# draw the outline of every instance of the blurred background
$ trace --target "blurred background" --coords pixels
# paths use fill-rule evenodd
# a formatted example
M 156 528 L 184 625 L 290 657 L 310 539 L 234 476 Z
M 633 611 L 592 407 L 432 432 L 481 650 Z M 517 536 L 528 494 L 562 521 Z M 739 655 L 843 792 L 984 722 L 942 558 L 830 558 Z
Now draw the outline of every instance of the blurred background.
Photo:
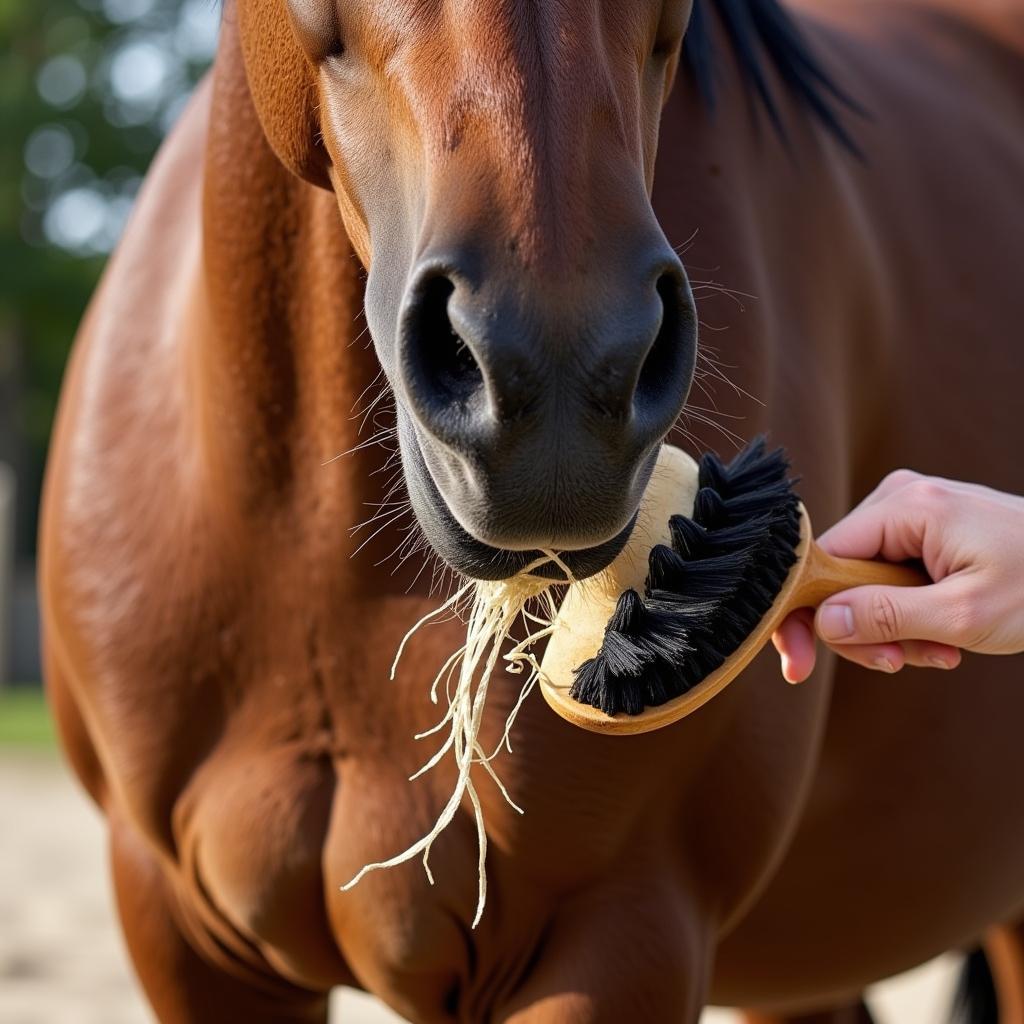
M 37 509 L 45 455 L 65 360 L 80 317 L 120 233 L 150 159 L 214 54 L 219 16 L 217 0 L 0 0 L 0 820 L 0 1022 L 7 1024 L 139 1024 L 151 1019 L 136 989 L 115 924 L 101 821 L 60 762 L 40 689 L 39 626 L 35 586 Z
M 213 56 L 219 17 L 218 0 L 0 0 L 0 479 L 0 1023 L 5 1024 L 140 1024 L 151 1019 L 134 984 L 116 925 L 107 875 L 102 822 L 61 764 L 40 688 L 39 623 L 35 585 L 37 510 L 45 455 L 65 361 L 80 317 L 124 225 L 149 161 Z M 896 1024 L 929 1024 L 943 1017 L 954 970 L 953 961 L 942 961 L 873 994 L 880 1020 Z M 333 1017 L 355 1024 L 382 1024 L 398 1020 L 367 997 L 338 993 Z M 720 1023 L 730 1016 L 707 1015 Z
M 136 191 L 157 146 L 178 115 L 190 91 L 211 60 L 215 47 L 220 4 L 209 0 L 0 0 L 0 240 L 0 466 L 0 580 L 0 685 L 35 683 L 40 678 L 34 568 L 38 500 L 46 449 L 65 359 L 81 314 L 130 211 Z

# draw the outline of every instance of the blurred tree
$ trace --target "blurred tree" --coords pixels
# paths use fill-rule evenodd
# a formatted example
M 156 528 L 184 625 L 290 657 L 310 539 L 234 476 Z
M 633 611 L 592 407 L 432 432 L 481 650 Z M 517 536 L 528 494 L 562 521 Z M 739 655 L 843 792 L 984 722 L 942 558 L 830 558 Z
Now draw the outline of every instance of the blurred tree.
M 18 548 L 24 555 L 34 550 L 35 514 L 43 462 L 65 360 L 79 320 L 109 252 L 117 240 L 137 188 L 153 153 L 211 58 L 219 13 L 213 0 L 0 0 L 0 122 L 3 126 L 0 173 L 0 460 L 13 461 L 20 477 Z

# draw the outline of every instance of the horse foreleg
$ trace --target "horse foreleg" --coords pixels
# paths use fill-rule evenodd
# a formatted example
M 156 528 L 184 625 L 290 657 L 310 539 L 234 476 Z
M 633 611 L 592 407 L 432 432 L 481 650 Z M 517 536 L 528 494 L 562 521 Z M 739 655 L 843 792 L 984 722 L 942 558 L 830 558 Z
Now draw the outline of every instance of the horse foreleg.
M 842 1007 L 805 1014 L 786 1015 L 746 1012 L 743 1016 L 744 1024 L 873 1024 L 873 1017 L 862 1000 L 857 1003 Z
M 551 922 L 532 969 L 513 996 L 489 1018 L 504 1024 L 621 1024 L 628 1021 L 665 1022 L 669 1024 L 696 1024 L 706 997 L 711 952 L 710 931 L 694 908 L 684 906 L 676 893 L 658 892 L 653 882 L 647 891 L 635 886 L 631 892 L 604 890 L 583 895 Z
M 103 805 L 107 787 L 102 768 L 84 720 L 70 688 L 67 675 L 62 669 L 53 643 L 44 644 L 42 650 L 46 694 L 65 756 L 79 780 L 96 804 Z
M 154 855 L 130 825 L 111 820 L 111 852 L 115 891 L 125 939 L 137 974 L 160 1024 L 222 1024 L 233 1020 L 250 1024 L 327 1024 L 327 995 L 301 989 L 266 971 L 240 961 L 231 969 L 232 953 L 210 935 L 202 954 L 192 940 L 196 929 L 182 929 L 183 911 Z M 217 965 L 209 954 L 217 946 Z
M 984 950 L 990 967 L 997 1000 L 1000 1024 L 1024 1024 L 1024 921 L 1005 925 L 988 930 L 984 939 Z

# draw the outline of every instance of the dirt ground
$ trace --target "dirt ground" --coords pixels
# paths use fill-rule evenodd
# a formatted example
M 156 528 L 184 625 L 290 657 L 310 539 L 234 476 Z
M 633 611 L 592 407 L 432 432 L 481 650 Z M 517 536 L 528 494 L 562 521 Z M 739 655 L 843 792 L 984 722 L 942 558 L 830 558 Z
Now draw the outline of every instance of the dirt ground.
M 153 1024 L 132 976 L 115 922 L 105 862 L 104 833 L 99 817 L 51 753 L 0 753 L 0 917 L 0 1023 L 5 1024 Z M 944 1019 L 957 964 L 950 956 L 877 987 L 871 1001 L 881 1024 L 933 1024 Z M 331 1020 L 342 1024 L 401 1024 L 401 1020 L 367 995 L 340 989 L 333 998 Z M 736 1017 L 723 1011 L 707 1011 L 701 1024 L 732 1024 Z

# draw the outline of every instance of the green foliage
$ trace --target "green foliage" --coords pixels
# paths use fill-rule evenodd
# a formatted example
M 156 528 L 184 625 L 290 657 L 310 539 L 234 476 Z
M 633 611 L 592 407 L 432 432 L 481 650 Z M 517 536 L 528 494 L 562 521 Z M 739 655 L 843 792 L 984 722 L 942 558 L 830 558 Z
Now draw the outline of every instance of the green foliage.
M 54 746 L 55 736 L 53 722 L 41 688 L 35 686 L 0 689 L 0 748 L 13 746 L 50 747 Z
M 0 124 L 4 125 L 0 159 L 0 396 L 15 391 L 16 409 L 0 410 L 0 432 L 15 430 L 21 454 L 23 484 L 31 508 L 58 395 L 60 379 L 74 333 L 138 183 L 183 98 L 204 69 L 209 52 L 199 36 L 215 19 L 213 3 L 201 0 L 0 0 Z M 9 438 L 0 437 L 0 457 L 12 448 Z M 17 378 L 4 387 L 4 373 Z

